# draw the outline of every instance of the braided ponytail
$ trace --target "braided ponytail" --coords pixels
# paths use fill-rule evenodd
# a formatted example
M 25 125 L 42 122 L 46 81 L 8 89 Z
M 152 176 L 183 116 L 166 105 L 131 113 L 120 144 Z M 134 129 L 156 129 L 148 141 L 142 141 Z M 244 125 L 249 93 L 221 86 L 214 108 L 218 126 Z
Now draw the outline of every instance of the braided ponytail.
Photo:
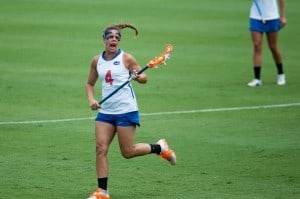
M 107 27 L 104 31 L 103 38 L 105 39 L 110 32 L 111 30 L 115 30 L 119 31 L 119 35 L 121 39 L 121 30 L 125 28 L 129 28 L 134 30 L 135 31 L 135 35 L 137 38 L 138 34 L 138 30 L 131 24 L 123 23 L 119 23 L 121 24 L 113 24 Z
M 117 25 L 118 26 L 120 30 L 126 28 L 130 28 L 134 30 L 135 31 L 135 35 L 137 38 L 138 34 L 138 30 L 131 24 L 122 23 Z

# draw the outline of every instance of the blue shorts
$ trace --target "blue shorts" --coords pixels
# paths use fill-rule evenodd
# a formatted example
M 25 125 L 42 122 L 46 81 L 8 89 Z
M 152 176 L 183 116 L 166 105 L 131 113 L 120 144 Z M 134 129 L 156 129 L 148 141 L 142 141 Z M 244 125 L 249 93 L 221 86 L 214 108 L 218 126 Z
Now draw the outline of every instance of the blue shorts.
M 280 29 L 281 28 L 280 19 L 268 20 L 263 23 L 262 20 L 252 19 L 250 17 L 249 26 L 249 30 L 253 32 L 269 33 L 272 32 L 278 32 Z
M 98 113 L 96 118 L 95 121 L 99 121 L 109 123 L 113 125 L 114 126 L 136 126 L 136 125 L 140 126 L 139 117 L 139 112 L 137 111 L 133 111 L 135 112 L 131 112 L 122 114 L 110 114 Z

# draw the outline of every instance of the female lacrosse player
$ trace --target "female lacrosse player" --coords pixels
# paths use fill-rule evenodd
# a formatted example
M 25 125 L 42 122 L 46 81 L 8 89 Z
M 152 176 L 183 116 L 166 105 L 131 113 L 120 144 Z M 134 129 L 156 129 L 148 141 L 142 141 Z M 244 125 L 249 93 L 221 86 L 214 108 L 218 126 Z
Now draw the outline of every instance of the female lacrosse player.
M 130 24 L 109 25 L 104 31 L 103 38 L 105 49 L 100 55 L 96 55 L 92 60 L 89 74 L 86 86 L 86 91 L 90 107 L 93 111 L 99 109 L 95 122 L 96 150 L 96 169 L 98 180 L 98 189 L 91 195 L 89 199 L 106 199 L 110 198 L 107 191 L 107 186 L 109 171 L 108 159 L 107 156 L 110 145 L 116 134 L 121 152 L 124 158 L 131 158 L 152 153 L 159 155 L 174 165 L 176 161 L 176 154 L 169 148 L 165 139 L 161 139 L 155 144 L 150 144 L 142 143 L 134 144 L 134 139 L 136 128 L 139 124 L 139 113 L 135 94 L 131 83 L 126 85 L 115 94 L 102 104 L 98 103 L 94 96 L 94 87 L 98 77 L 101 82 L 102 88 L 102 97 L 107 96 L 125 82 L 133 75 L 133 80 L 141 84 L 147 83 L 147 77 L 145 73 L 138 75 L 137 73 L 141 68 L 133 56 L 119 49 L 119 43 L 121 40 L 121 30 L 125 28 L 130 28 L 134 30 L 137 37 L 138 33 L 137 29 Z
M 285 0 L 267 0 L 253 0 L 251 9 L 250 10 L 250 28 L 253 46 L 253 63 L 254 79 L 248 83 L 248 86 L 253 87 L 262 85 L 261 77 L 260 76 L 261 72 L 262 56 L 262 42 L 264 32 L 267 38 L 268 45 L 273 57 L 275 63 L 277 68 L 277 75 L 278 73 L 277 84 L 280 85 L 285 85 L 286 81 L 285 76 L 283 69 L 282 57 L 280 51 L 277 46 L 278 34 L 279 30 L 285 26 L 287 21 L 285 15 Z M 279 9 L 277 8 L 279 3 Z

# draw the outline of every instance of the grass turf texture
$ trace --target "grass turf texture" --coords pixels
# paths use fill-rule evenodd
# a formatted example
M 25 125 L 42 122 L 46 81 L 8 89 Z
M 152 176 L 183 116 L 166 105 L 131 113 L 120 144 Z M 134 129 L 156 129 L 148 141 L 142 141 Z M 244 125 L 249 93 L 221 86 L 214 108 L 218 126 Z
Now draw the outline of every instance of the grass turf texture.
M 165 43 L 172 43 L 175 48 L 166 67 L 148 70 L 149 83 L 145 85 L 134 84 L 141 112 L 144 113 L 278 104 L 298 103 L 300 98 L 299 89 L 299 40 L 300 29 L 297 24 L 299 1 L 287 1 L 288 26 L 280 33 L 280 46 L 283 53 L 288 85 L 281 87 L 276 86 L 276 70 L 265 42 L 262 74 L 264 85 L 258 89 L 247 88 L 246 83 L 252 79 L 251 44 L 248 28 L 248 16 L 250 1 L 187 1 L 110 1 L 104 2 L 88 0 L 84 1 L 21 1 L 13 0 L 1 3 L 0 60 L 0 88 L 1 92 L 0 109 L 0 122 L 93 117 L 96 113 L 89 110 L 84 89 L 91 59 L 102 50 L 101 32 L 108 24 L 121 21 L 135 24 L 141 35 L 137 40 L 131 30 L 124 30 L 121 48 L 133 54 L 142 65 L 163 51 Z M 179 163 L 174 167 L 162 162 L 155 155 L 126 160 L 121 157 L 116 140 L 112 145 L 109 155 L 111 170 L 109 185 L 112 198 L 194 198 L 296 198 L 300 196 L 299 146 L 300 106 L 283 108 L 153 116 L 142 116 L 136 139 L 137 142 L 154 142 L 161 137 L 165 137 L 177 153 Z M 92 120 L 69 122 L 0 126 L 0 188 L 1 198 L 84 198 L 94 191 L 96 184 L 94 162 L 94 124 Z

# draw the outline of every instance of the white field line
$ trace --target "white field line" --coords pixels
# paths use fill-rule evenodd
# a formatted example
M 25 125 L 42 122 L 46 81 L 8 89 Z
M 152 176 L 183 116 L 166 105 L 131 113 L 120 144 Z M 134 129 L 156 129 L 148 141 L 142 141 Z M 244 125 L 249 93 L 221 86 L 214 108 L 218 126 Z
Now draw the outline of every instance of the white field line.
M 163 115 L 184 114 L 202 113 L 213 112 L 217 112 L 234 111 L 249 110 L 262 109 L 283 108 L 285 107 L 300 106 L 300 102 L 296 102 L 298 103 L 280 104 L 267 105 L 255 106 L 235 107 L 221 108 L 204 109 L 194 110 L 177 111 L 165 112 L 143 113 L 140 115 L 142 116 L 156 116 Z M 67 122 L 76 121 L 92 120 L 95 117 L 86 117 L 84 118 L 76 118 L 58 119 L 48 120 L 18 121 L 14 121 L 0 122 L 0 125 L 11 125 L 30 124 L 51 123 Z

